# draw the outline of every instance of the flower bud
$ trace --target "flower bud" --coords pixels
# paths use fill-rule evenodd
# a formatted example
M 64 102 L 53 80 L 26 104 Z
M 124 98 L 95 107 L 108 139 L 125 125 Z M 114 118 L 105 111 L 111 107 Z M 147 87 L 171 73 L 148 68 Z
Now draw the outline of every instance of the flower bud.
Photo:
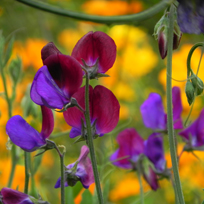
M 154 31 L 154 35 L 156 40 L 158 40 L 159 49 L 162 60 L 163 59 L 166 57 L 167 53 L 167 35 L 168 31 L 169 19 L 168 13 L 165 13 L 155 26 Z M 174 27 L 173 44 L 173 48 L 174 50 L 178 48 L 181 38 L 182 34 L 176 20 L 174 22 Z
M 185 91 L 189 105 L 191 105 L 194 100 L 195 96 L 194 94 L 195 90 L 193 84 L 188 80 L 186 84 Z
M 196 90 L 196 95 L 200 95 L 203 91 L 203 86 L 204 88 L 203 82 L 199 77 L 194 74 L 190 75 L 193 77 L 191 80 L 195 90 Z

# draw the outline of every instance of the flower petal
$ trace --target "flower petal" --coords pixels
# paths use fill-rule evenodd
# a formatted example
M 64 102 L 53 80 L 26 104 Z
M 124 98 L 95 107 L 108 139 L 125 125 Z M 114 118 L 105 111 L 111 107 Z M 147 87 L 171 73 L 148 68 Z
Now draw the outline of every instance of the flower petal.
M 174 129 L 182 129 L 183 127 L 183 125 L 181 115 L 183 108 L 182 109 L 181 96 L 179 87 L 173 87 L 172 90 L 173 107 L 173 117 L 174 125 Z
M 75 128 L 73 127 L 70 132 L 69 136 L 70 138 L 74 138 L 80 135 L 81 135 L 81 130 L 77 128 Z
M 149 138 L 143 143 L 145 144 L 144 153 L 155 166 L 158 172 L 163 172 L 165 169 L 166 161 L 164 156 L 163 141 L 160 133 L 154 133 L 149 136 Z
M 51 110 L 45 106 L 41 106 L 42 116 L 42 127 L 41 134 L 44 139 L 48 138 L 52 132 L 54 127 L 54 119 L 53 114 Z
M 58 86 L 63 92 L 65 96 L 69 99 L 80 87 L 82 83 L 83 78 L 82 77 L 83 73 L 80 64 L 73 57 L 65 55 L 59 54 L 57 55 L 52 55 L 47 58 L 44 62 L 44 63 L 48 68 L 50 74 Z
M 178 24 L 180 28 L 183 33 L 190 33 L 199 34 L 204 33 L 204 17 L 203 13 L 204 7 L 204 2 L 199 0 L 194 1 L 190 1 L 178 0 L 179 4 L 177 11 L 177 18 Z
M 119 149 L 110 157 L 110 159 L 113 163 L 115 165 L 119 167 L 130 169 L 133 167 L 130 161 L 131 160 L 134 162 L 136 162 L 140 154 L 143 153 L 144 149 L 144 141 L 136 131 L 134 128 L 130 128 L 123 130 L 117 137 L 117 141 L 119 145 Z M 113 161 L 117 159 L 119 161 Z
M 41 57 L 43 61 L 43 65 L 44 63 L 44 62 L 46 59 L 47 58 L 51 55 L 56 54 L 54 55 L 59 54 L 60 54 L 62 53 L 58 50 L 53 42 L 50 42 L 42 48 L 41 53 Z
M 78 60 L 82 66 L 83 65 L 82 58 L 86 63 L 87 65 L 92 66 L 95 64 L 97 59 L 99 60 L 99 66 L 98 73 L 104 73 L 113 66 L 114 63 L 116 58 L 116 47 L 115 43 L 112 38 L 110 38 L 107 34 L 100 31 L 96 31 L 98 32 L 89 32 L 78 41 L 73 50 L 71 56 Z
M 60 188 L 61 186 L 61 177 L 59 177 L 54 187 L 55 188 Z M 66 180 L 64 184 L 66 184 L 63 186 L 67 187 L 68 185 L 67 181 Z
M 52 78 L 46 66 L 44 66 L 40 69 L 39 69 L 35 76 L 33 83 L 31 87 L 31 91 L 30 94 L 31 98 L 36 104 L 40 105 L 44 105 L 49 108 L 56 108 L 60 109 L 63 108 L 64 105 L 69 102 L 68 99 L 66 99 L 62 92 L 59 88 L 55 83 Z
M 200 114 L 198 118 L 188 127 L 180 132 L 178 133 L 187 140 L 191 141 L 191 145 L 194 147 L 198 147 L 204 145 L 204 130 L 203 126 L 204 122 L 204 109 L 203 109 Z
M 30 201 L 32 200 L 30 200 L 28 195 L 18 191 L 8 188 L 3 188 L 2 187 L 1 194 L 3 198 L 3 204 L 34 204 L 34 203 Z
M 95 87 L 93 93 L 93 110 L 92 121 L 95 121 L 96 119 L 96 133 L 100 135 L 102 135 L 111 131 L 115 128 L 119 120 L 119 113 L 120 107 L 119 103 L 117 99 L 112 92 L 108 89 L 100 85 L 99 85 Z
M 67 124 L 75 128 L 77 128 L 81 133 L 81 126 L 82 128 L 81 120 L 82 118 L 85 122 L 84 114 L 76 107 L 70 107 L 72 108 L 68 108 L 67 111 L 63 112 L 64 117 Z M 76 99 L 79 105 L 84 109 L 85 109 L 85 86 L 81 88 L 80 88 L 72 97 Z M 92 100 L 93 96 L 93 89 L 90 85 L 89 88 L 89 101 L 93 101 Z M 90 102 L 90 115 L 92 115 L 92 110 L 91 105 L 92 103 Z
M 164 106 L 163 108 L 162 100 L 160 95 L 156 93 L 151 93 L 146 101 L 141 105 L 140 110 L 142 115 L 143 121 L 146 127 L 154 129 L 162 129 L 162 130 L 166 129 L 166 124 L 165 119 L 166 115 L 164 111 Z
M 91 161 L 88 156 L 89 152 L 89 149 L 86 145 L 82 146 L 80 155 L 78 159 L 79 163 L 78 162 L 76 176 L 78 176 L 81 180 L 81 182 L 84 187 L 84 188 L 88 188 L 93 182 L 94 184 L 94 177 L 93 170 L 92 166 Z
M 46 142 L 39 132 L 29 125 L 21 116 L 17 115 L 9 119 L 9 120 L 6 125 L 6 131 L 12 142 L 16 145 L 20 147 L 26 151 L 30 152 L 34 151 L 40 147 L 46 144 Z

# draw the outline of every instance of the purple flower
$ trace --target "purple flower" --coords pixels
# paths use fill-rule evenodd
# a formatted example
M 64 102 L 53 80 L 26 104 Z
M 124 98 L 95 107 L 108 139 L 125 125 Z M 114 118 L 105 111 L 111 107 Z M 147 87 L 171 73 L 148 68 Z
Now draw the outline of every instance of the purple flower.
M 92 166 L 91 162 L 88 156 L 89 152 L 89 149 L 86 145 L 82 146 L 80 155 L 77 161 L 67 166 L 65 172 L 65 187 L 70 186 L 74 186 L 78 180 L 79 181 L 82 183 L 82 184 L 84 188 L 89 188 L 89 187 L 93 182 L 94 184 L 94 178 Z M 57 188 L 61 187 L 61 176 L 57 181 L 55 185 L 55 188 Z
M 99 136 L 103 136 L 104 134 L 109 132 L 113 130 L 117 124 L 119 119 L 119 112 L 120 106 L 118 101 L 112 92 L 106 88 L 100 85 L 98 85 L 93 89 L 90 85 L 89 88 L 89 98 L 90 116 L 92 128 L 92 131 L 93 137 Z M 75 107 L 70 107 L 72 108 L 67 109 L 67 111 L 63 112 L 65 120 L 72 128 L 70 133 L 70 137 L 73 138 L 80 135 L 84 138 L 86 137 L 86 124 L 85 120 L 84 115 L 79 109 Z M 78 92 L 73 95 L 73 98 L 75 98 L 80 106 L 84 109 L 85 109 L 85 87 L 81 87 Z
M 16 115 L 9 119 L 6 125 L 6 131 L 12 142 L 16 145 L 20 147 L 24 150 L 28 152 L 32 152 L 46 144 L 46 139 L 49 137 L 53 130 L 54 126 L 54 120 L 52 112 L 50 109 L 44 106 L 41 106 L 42 114 L 42 129 L 40 133 L 28 124 L 21 116 L 17 115 Z
M 202 0 L 178 0 L 179 4 L 177 12 L 177 20 L 181 30 L 184 33 L 190 33 L 199 34 L 204 33 L 204 1 Z
M 146 127 L 151 128 L 155 130 L 166 130 L 167 128 L 167 116 L 165 112 L 164 113 L 164 108 L 162 103 L 162 99 L 160 95 L 156 93 L 151 93 L 146 101 L 141 105 L 140 110 L 142 115 L 143 121 Z M 183 127 L 181 115 L 182 111 L 182 107 L 180 93 L 180 89 L 177 87 L 173 87 L 172 91 L 173 105 L 173 113 L 174 129 L 182 129 Z
M 15 190 L 8 188 L 2 188 L 2 190 L 0 192 L 0 202 L 2 202 L 4 204 L 50 204 L 46 201 L 44 201 L 40 198 L 41 199 L 35 199 L 35 198 L 23 193 L 16 190 Z
M 154 191 L 158 188 L 157 178 L 156 173 L 161 173 L 165 170 L 165 164 L 166 162 L 164 157 L 164 153 L 161 135 L 158 133 L 154 133 L 151 135 L 149 137 L 146 141 L 144 141 L 134 128 L 128 128 L 121 132 L 117 137 L 117 141 L 119 144 L 119 148 L 116 152 L 111 155 L 110 159 L 114 165 L 115 165 L 122 168 L 131 169 L 137 169 L 137 165 L 141 165 L 142 164 L 142 172 L 144 177 Z M 153 164 L 156 171 L 157 172 L 155 173 L 150 165 L 144 166 L 146 165 L 140 162 L 139 163 L 140 158 L 143 162 L 143 158 L 141 159 L 141 155 L 145 155 Z
M 204 109 L 203 109 L 200 114 L 199 116 L 191 125 L 180 132 L 179 131 L 179 135 L 181 135 L 187 143 L 186 147 L 184 148 L 187 150 L 199 149 L 200 146 L 201 148 L 204 144 L 204 113 Z M 199 150 L 203 150 L 202 148 Z
M 73 57 L 61 54 L 59 50 L 55 46 L 53 43 L 49 43 L 42 49 L 41 54 L 44 66 L 39 69 L 34 78 L 32 85 L 30 94 L 31 98 L 36 104 L 40 105 L 44 105 L 50 108 L 56 109 L 62 109 L 64 105 L 70 102 L 71 97 L 80 87 L 82 83 L 82 70 L 80 65 Z
M 75 58 L 76 60 L 80 62 L 81 65 L 85 66 L 90 74 L 90 78 L 95 78 L 100 73 L 104 74 L 106 71 L 112 67 L 115 61 L 116 57 L 116 47 L 115 43 L 112 38 L 110 38 L 107 34 L 100 31 L 95 31 L 97 32 L 89 32 L 78 41 L 73 50 L 71 56 Z

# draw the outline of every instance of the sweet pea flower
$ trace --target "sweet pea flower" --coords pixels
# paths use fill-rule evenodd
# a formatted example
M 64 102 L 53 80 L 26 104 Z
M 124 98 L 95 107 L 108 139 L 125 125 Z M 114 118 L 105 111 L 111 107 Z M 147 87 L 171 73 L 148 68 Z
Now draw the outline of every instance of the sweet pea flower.
M 177 20 L 181 30 L 183 33 L 198 34 L 204 33 L 204 1 L 202 0 L 178 0 L 179 4 L 177 11 Z
M 2 202 L 4 204 L 50 204 L 46 201 L 38 200 L 32 197 L 27 195 L 27 194 L 20 192 L 19 191 L 8 188 L 2 188 L 2 190 L 0 192 L 0 202 Z
M 82 183 L 83 187 L 87 189 L 93 182 L 94 184 L 94 176 L 91 161 L 88 156 L 89 152 L 89 149 L 86 145 L 82 146 L 80 155 L 77 161 L 67 166 L 65 172 L 65 181 L 64 183 L 65 187 L 69 186 L 73 186 L 75 185 L 77 181 L 80 181 Z M 55 185 L 55 188 L 57 188 L 61 187 L 61 176 L 57 181 Z
M 203 109 L 200 114 L 198 118 L 188 127 L 184 129 L 180 132 L 179 131 L 179 135 L 183 137 L 183 138 L 186 142 L 187 143 L 185 147 L 184 146 L 184 150 L 188 150 L 187 151 L 196 149 L 199 150 L 204 150 L 204 125 L 203 127 L 204 121 L 204 109 Z
M 116 152 L 111 155 L 110 159 L 114 165 L 115 165 L 122 168 L 129 169 L 137 170 L 137 166 L 141 164 L 142 170 L 142 172 L 145 179 L 149 184 L 153 190 L 156 190 L 159 186 L 158 187 L 157 177 L 156 173 L 163 173 L 165 169 L 165 164 L 166 162 L 164 157 L 164 153 L 161 135 L 158 133 L 154 133 L 151 135 L 149 137 L 145 142 L 134 128 L 130 128 L 123 130 L 117 137 L 117 141 L 119 145 L 118 151 L 117 149 Z M 142 161 L 145 159 L 140 156 L 145 155 L 152 163 L 154 166 L 154 170 L 150 164 L 144 165 L 146 164 Z
M 93 137 L 102 136 L 107 133 L 113 130 L 117 124 L 119 119 L 119 112 L 120 106 L 118 101 L 112 92 L 106 88 L 100 85 L 98 85 L 94 88 L 91 87 L 93 86 L 89 86 L 89 98 L 90 116 L 92 128 L 92 133 Z M 77 107 L 72 107 L 63 112 L 65 120 L 72 128 L 70 132 L 70 139 L 80 135 L 84 139 L 86 139 L 86 124 L 85 120 L 84 113 L 79 110 Z M 80 106 L 85 110 L 85 86 L 81 88 L 73 96 L 77 101 Z
M 97 32 L 90 32 L 85 35 L 78 41 L 73 50 L 71 56 L 75 58 L 80 64 L 86 68 L 89 73 L 90 78 L 93 78 L 98 77 L 106 72 L 112 67 L 115 61 L 116 57 L 116 47 L 115 43 L 112 38 L 107 35 L 107 34 L 100 31 L 95 31 Z
M 162 99 L 160 95 L 156 93 L 151 93 L 146 101 L 141 105 L 140 110 L 142 115 L 143 121 L 146 127 L 156 130 L 167 130 L 167 115 L 164 111 L 164 108 L 162 103 Z M 182 111 L 182 105 L 181 100 L 180 91 L 179 87 L 174 87 L 172 88 L 173 108 L 173 113 L 174 129 L 182 129 L 183 127 L 181 115 Z
M 40 105 L 44 105 L 49 108 L 56 109 L 62 109 L 65 105 L 69 103 L 72 96 L 80 87 L 82 83 L 82 70 L 80 64 L 73 57 L 61 54 L 61 52 L 56 48 L 54 44 L 50 42 L 42 49 L 41 54 L 44 66 L 39 69 L 34 78 L 31 88 L 30 94 L 31 98 L 36 104 Z
M 42 129 L 40 133 L 27 123 L 20 115 L 16 115 L 10 118 L 8 121 L 6 125 L 6 131 L 12 142 L 24 150 L 28 152 L 30 152 L 34 151 L 47 144 L 47 143 L 46 139 L 49 137 L 53 130 L 54 126 L 54 120 L 52 112 L 50 109 L 44 106 L 41 106 L 42 116 Z

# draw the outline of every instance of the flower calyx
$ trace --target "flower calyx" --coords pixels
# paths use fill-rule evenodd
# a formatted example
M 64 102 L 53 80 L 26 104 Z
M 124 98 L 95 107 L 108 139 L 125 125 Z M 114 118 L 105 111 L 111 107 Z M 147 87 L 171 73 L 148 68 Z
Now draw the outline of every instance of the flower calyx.
M 72 97 L 69 103 L 65 104 L 63 108 L 60 110 L 59 111 L 55 109 L 56 112 L 65 112 L 68 108 L 75 107 L 76 106 L 80 111 L 84 112 L 84 110 L 78 103 L 76 99 Z
M 50 150 L 56 148 L 56 145 L 53 141 L 46 139 L 46 144 L 39 148 L 40 149 L 44 150 L 43 151 L 38 153 L 38 154 L 35 155 L 35 157 L 40 155 L 47 151 L 48 150 Z
M 81 59 L 83 63 L 82 69 L 86 71 L 84 72 L 87 72 L 89 77 L 89 79 L 97 79 L 101 77 L 109 77 L 109 75 L 101 73 L 98 72 L 99 66 L 99 59 L 98 57 L 94 65 L 91 66 L 87 65 L 87 64 L 84 59 Z
M 80 179 L 77 175 L 76 177 L 77 168 L 77 164 L 78 166 L 79 161 L 76 161 L 74 165 L 71 169 L 66 168 L 65 173 L 65 178 L 68 184 L 73 187 Z

